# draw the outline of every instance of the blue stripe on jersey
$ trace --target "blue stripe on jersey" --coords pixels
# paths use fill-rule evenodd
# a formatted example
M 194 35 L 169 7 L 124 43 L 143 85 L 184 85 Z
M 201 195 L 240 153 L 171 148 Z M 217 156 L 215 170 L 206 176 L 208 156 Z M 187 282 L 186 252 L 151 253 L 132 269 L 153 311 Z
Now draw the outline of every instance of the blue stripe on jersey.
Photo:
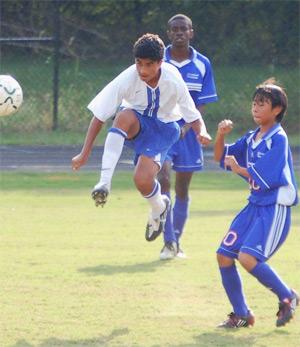
M 158 108 L 159 110 L 160 96 L 160 92 L 159 88 L 157 88 L 154 90 L 150 88 L 147 85 L 147 95 L 148 105 L 146 109 L 144 110 L 143 115 L 144 116 L 152 117 L 157 118 Z

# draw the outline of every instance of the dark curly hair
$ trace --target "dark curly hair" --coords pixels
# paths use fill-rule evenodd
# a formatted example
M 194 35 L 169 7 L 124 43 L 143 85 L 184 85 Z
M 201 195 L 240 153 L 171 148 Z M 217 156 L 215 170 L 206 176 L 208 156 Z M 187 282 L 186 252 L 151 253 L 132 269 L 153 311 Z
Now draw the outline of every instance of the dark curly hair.
M 135 43 L 133 49 L 133 53 L 135 58 L 147 59 L 151 59 L 153 61 L 159 61 L 163 59 L 164 52 L 165 46 L 163 42 L 158 35 L 149 33 L 147 33 L 140 37 Z

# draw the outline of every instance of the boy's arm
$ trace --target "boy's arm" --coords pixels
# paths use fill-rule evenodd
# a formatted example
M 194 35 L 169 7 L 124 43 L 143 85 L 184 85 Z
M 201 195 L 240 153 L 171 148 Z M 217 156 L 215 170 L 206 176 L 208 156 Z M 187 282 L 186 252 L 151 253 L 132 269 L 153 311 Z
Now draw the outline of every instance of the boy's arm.
M 102 126 L 104 123 L 97 118 L 93 117 L 90 123 L 89 127 L 87 131 L 86 136 L 83 147 L 80 153 L 72 158 L 72 168 L 73 170 L 77 170 L 86 163 L 89 157 L 95 139 L 101 130 Z
M 233 124 L 231 120 L 229 120 L 225 119 L 218 124 L 218 128 L 215 141 L 214 150 L 214 160 L 218 162 L 220 161 L 223 155 L 225 144 L 225 138 L 226 134 L 230 133 L 233 127 Z

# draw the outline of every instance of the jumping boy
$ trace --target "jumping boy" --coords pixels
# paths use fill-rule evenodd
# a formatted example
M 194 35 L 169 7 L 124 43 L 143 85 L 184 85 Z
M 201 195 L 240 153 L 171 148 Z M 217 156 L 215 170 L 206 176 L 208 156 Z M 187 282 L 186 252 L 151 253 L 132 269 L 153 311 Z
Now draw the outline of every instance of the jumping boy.
M 273 269 L 267 264 L 267 260 L 275 253 L 285 240 L 289 231 L 291 219 L 291 206 L 296 205 L 298 201 L 296 184 L 293 169 L 292 159 L 287 136 L 280 123 L 284 116 L 287 108 L 287 97 L 285 92 L 280 86 L 276 85 L 273 78 L 256 87 L 252 100 L 252 114 L 254 121 L 258 126 L 256 130 L 250 131 L 233 144 L 224 145 L 224 137 L 232 130 L 232 123 L 229 119 L 221 121 L 218 126 L 214 152 L 215 160 L 220 162 L 221 167 L 231 170 L 249 182 L 250 192 L 249 203 L 234 219 L 217 252 L 217 257 L 223 285 L 233 309 L 226 320 L 218 326 L 225 328 L 235 328 L 252 326 L 255 320 L 254 316 L 247 304 L 243 292 L 241 279 L 235 264 L 235 258 L 252 275 L 262 284 L 278 296 L 279 304 L 276 326 L 283 326 L 293 318 L 296 307 L 299 303 L 299 297 L 296 291 L 287 286 Z
M 146 236 L 147 240 L 153 240 L 163 231 L 167 212 L 170 205 L 169 199 L 161 194 L 160 185 L 156 178 L 170 146 L 179 138 L 180 130 L 176 121 L 181 113 L 186 121 L 190 123 L 200 143 L 208 138 L 206 133 L 200 130 L 205 128 L 201 115 L 195 106 L 186 86 L 177 70 L 173 66 L 162 62 L 165 47 L 162 41 L 156 34 L 146 34 L 139 38 L 135 44 L 133 49 L 135 64 L 126 69 L 105 87 L 88 105 L 94 116 L 91 120 L 81 152 L 72 159 L 72 166 L 75 171 L 87 162 L 94 141 L 105 121 L 116 114 L 113 124 L 106 138 L 102 160 L 100 180 L 95 186 L 92 193 L 96 206 L 105 204 L 111 189 L 111 182 L 114 171 L 121 154 L 124 143 L 133 148 L 136 154 L 136 165 L 134 175 L 134 181 L 137 188 L 142 195 L 150 203 L 151 211 L 146 228 Z
M 201 171 L 203 167 L 203 151 L 192 129 L 185 125 L 184 119 L 180 119 L 178 123 L 182 128 L 185 133 L 171 148 L 168 153 L 167 158 L 158 176 L 159 180 L 161 184 L 163 193 L 170 197 L 170 190 L 171 168 L 176 172 L 175 187 L 175 200 L 173 210 L 168 212 L 164 236 L 164 245 L 160 254 L 160 259 L 165 260 L 174 258 L 175 256 L 183 258 L 185 257 L 180 241 L 189 212 L 190 199 L 189 198 L 189 188 L 192 178 L 194 172 Z M 169 19 L 167 33 L 171 43 L 166 49 L 164 60 L 169 63 L 175 66 L 181 74 L 188 88 L 197 109 L 202 113 L 206 104 L 214 102 L 218 100 L 211 63 L 208 58 L 198 52 L 189 44 L 194 34 L 192 20 L 184 14 L 177 14 Z

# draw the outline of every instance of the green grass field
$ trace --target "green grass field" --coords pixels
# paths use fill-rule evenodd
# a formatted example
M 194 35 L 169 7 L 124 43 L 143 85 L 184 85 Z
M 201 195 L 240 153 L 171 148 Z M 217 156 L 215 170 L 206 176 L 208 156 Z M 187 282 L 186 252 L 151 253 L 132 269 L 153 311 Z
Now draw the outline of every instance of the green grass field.
M 275 316 L 277 309 L 277 298 L 241 269 L 248 301 L 256 316 L 255 328 L 235 331 L 218 330 L 214 327 L 231 311 L 221 285 L 214 252 L 236 212 L 246 203 L 247 187 L 240 178 L 228 173 L 206 173 L 195 175 L 191 191 L 192 204 L 190 216 L 182 243 L 189 258 L 162 262 L 158 260 L 162 240 L 147 244 L 144 238 L 144 230 L 149 207 L 133 187 L 130 173 L 117 172 L 113 181 L 113 191 L 105 208 L 95 208 L 90 198 L 90 190 L 97 178 L 95 173 L 61 173 L 55 174 L 1 173 L 0 218 L 1 231 L 0 270 L 0 347 L 61 347 L 82 346 L 163 347 L 272 346 L 298 347 L 300 339 L 300 307 L 293 322 L 287 326 L 279 329 L 275 327 Z M 300 221 L 299 206 L 293 209 L 293 225 L 288 240 L 270 262 L 290 285 L 300 290 L 299 256 L 300 240 Z

